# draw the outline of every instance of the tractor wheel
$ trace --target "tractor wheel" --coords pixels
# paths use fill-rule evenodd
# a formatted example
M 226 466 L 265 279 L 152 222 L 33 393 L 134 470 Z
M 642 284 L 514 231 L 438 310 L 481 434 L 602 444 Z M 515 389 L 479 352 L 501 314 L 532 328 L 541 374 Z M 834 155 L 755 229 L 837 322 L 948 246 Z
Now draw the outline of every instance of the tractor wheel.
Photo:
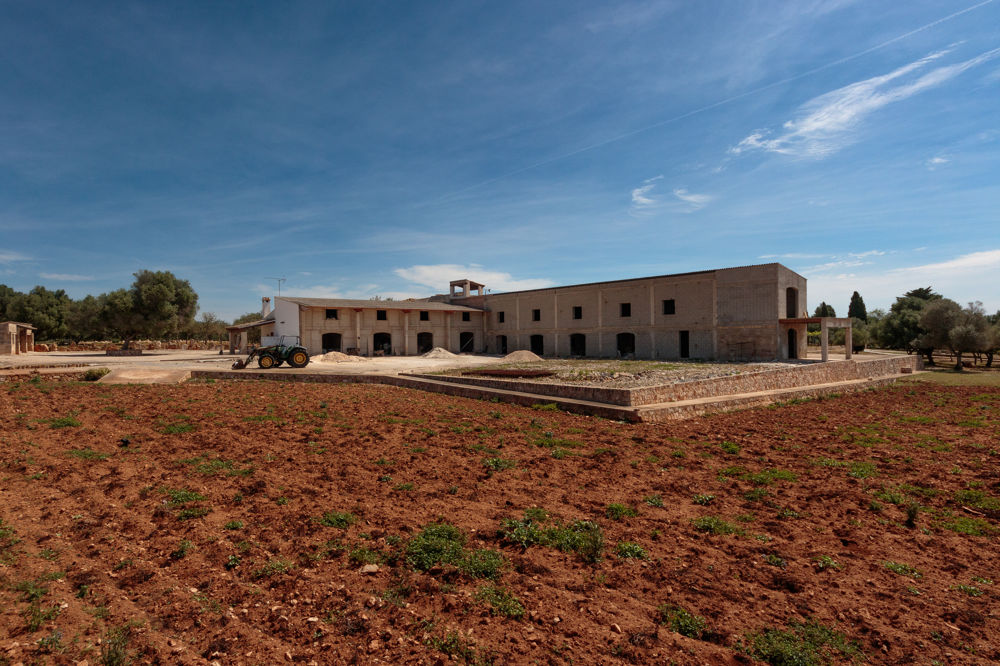
M 309 364 L 309 356 L 305 351 L 297 350 L 292 353 L 288 358 L 289 365 L 295 368 L 302 368 Z
M 258 366 L 262 369 L 269 369 L 276 366 L 276 361 L 274 357 L 268 354 L 265 354 L 258 357 Z

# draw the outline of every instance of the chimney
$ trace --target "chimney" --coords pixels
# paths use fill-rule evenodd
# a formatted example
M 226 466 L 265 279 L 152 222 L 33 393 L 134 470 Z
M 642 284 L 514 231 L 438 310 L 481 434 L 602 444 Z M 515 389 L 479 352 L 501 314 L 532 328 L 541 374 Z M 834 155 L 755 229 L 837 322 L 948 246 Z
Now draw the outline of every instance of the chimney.
M 267 317 L 271 310 L 270 303 L 271 298 L 266 296 L 262 298 L 262 318 Z

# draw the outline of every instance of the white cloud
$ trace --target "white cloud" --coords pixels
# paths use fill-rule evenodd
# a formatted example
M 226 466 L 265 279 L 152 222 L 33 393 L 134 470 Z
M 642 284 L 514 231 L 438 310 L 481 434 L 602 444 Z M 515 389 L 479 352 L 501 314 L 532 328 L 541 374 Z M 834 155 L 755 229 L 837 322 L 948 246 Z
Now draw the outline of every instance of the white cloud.
M 940 156 L 936 156 L 927 160 L 925 164 L 929 170 L 934 170 L 938 167 L 950 162 L 950 159 L 945 157 Z
M 39 273 L 40 277 L 49 280 L 68 282 L 91 281 L 97 279 L 93 276 L 73 274 L 49 273 Z
M 396 275 L 414 284 L 429 288 L 432 293 L 446 293 L 450 281 L 467 278 L 484 284 L 492 291 L 510 291 L 541 288 L 554 286 L 554 282 L 548 279 L 532 278 L 514 278 L 510 273 L 488 270 L 477 264 L 462 265 L 456 264 L 439 264 L 435 265 L 417 265 L 393 270 Z
M 692 193 L 683 188 L 677 188 L 673 190 L 674 196 L 681 201 L 688 204 L 687 209 L 683 212 L 692 212 L 699 210 L 712 201 L 713 197 L 709 195 Z
M 31 258 L 16 252 L 0 250 L 0 263 L 11 263 L 21 261 L 27 261 Z
M 755 130 L 729 150 L 733 154 L 760 150 L 800 157 L 823 158 L 855 140 L 855 130 L 872 113 L 888 105 L 905 100 L 919 93 L 947 82 L 969 69 L 1000 55 L 1000 47 L 965 61 L 934 68 L 919 76 L 912 75 L 950 53 L 951 49 L 936 52 L 898 68 L 890 73 L 860 81 L 821 95 L 803 104 L 795 118 L 784 123 L 781 132 L 774 136 L 770 130 Z
M 676 188 L 666 197 L 654 192 L 658 181 L 664 179 L 663 174 L 644 180 L 641 186 L 631 190 L 631 204 L 629 210 L 630 214 L 636 216 L 662 209 L 674 212 L 689 213 L 699 210 L 713 200 L 712 195 L 693 193 L 684 188 Z

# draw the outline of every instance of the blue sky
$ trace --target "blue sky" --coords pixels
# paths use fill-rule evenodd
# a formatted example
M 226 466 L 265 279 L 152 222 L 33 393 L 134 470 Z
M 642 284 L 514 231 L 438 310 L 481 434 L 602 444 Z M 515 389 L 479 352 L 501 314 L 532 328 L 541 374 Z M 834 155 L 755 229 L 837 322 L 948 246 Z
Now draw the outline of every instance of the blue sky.
M 197 288 L 202 309 L 229 318 L 256 309 L 283 276 L 282 293 L 309 296 L 417 296 L 446 291 L 449 279 L 471 276 L 497 291 L 779 261 L 809 278 L 810 310 L 823 299 L 843 313 L 854 289 L 874 309 L 908 289 L 928 285 L 960 302 L 982 300 L 990 313 L 1000 308 L 1000 1 L 594 2 L 252 2 L 89 3 L 0 1 L 0 282 L 24 291 L 39 283 L 77 297 L 129 285 L 137 269 L 170 270 Z

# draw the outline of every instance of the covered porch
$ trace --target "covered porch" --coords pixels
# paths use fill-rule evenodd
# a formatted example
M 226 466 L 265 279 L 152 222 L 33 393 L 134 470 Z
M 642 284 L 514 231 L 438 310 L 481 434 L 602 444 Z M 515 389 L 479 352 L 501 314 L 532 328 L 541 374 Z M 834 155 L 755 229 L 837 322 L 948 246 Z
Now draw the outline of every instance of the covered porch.
M 801 318 L 788 318 L 780 319 L 779 323 L 790 343 L 794 337 L 796 341 L 796 347 L 799 351 L 805 347 L 805 337 L 806 326 L 810 324 L 819 324 L 821 332 L 821 359 L 824 363 L 829 360 L 829 329 L 844 329 L 845 335 L 845 359 L 849 361 L 852 357 L 852 320 L 848 318 L 826 317 L 803 317 Z M 805 358 L 805 353 L 800 355 L 793 356 L 789 354 L 788 358 Z

